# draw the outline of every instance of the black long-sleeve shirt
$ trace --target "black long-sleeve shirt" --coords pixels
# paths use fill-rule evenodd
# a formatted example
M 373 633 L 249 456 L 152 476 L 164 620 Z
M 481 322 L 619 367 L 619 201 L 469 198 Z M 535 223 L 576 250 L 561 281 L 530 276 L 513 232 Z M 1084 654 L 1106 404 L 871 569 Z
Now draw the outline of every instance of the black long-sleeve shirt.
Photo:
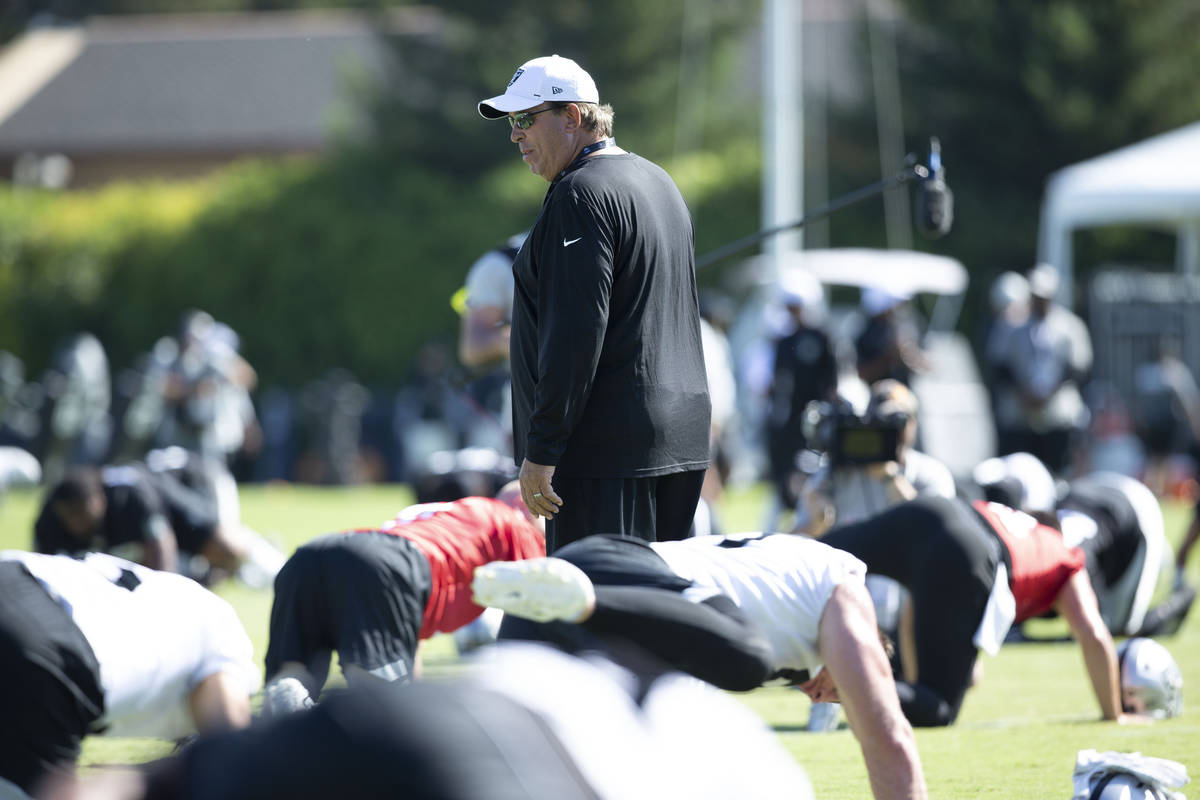
M 578 477 L 646 477 L 707 467 L 710 408 L 701 341 L 691 219 L 684 201 L 668 175 L 656 165 L 632 153 L 585 158 L 549 187 L 540 215 L 514 263 L 515 289 L 510 347 L 513 382 L 514 458 L 556 467 L 556 475 Z

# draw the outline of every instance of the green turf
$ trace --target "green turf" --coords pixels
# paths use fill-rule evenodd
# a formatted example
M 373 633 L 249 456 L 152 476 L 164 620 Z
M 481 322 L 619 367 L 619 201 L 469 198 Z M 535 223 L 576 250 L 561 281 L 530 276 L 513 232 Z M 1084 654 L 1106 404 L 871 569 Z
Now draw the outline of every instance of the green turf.
M 1098 721 L 1098 708 L 1088 686 L 1079 650 L 1071 644 L 1009 645 L 995 658 L 981 656 L 985 669 L 983 683 L 969 693 L 958 723 L 950 729 L 917 731 L 917 738 L 932 798 L 1048 798 L 1069 796 L 1071 772 L 1078 749 L 1133 751 L 1178 761 L 1200 775 L 1200 611 L 1196 610 L 1177 636 L 1162 639 L 1184 671 L 1186 712 L 1179 718 L 1149 725 L 1123 726 Z M 413 500 L 408 490 L 400 485 L 333 489 L 279 485 L 242 488 L 243 520 L 288 550 L 327 531 L 377 524 Z M 801 693 L 781 688 L 767 688 L 739 696 L 775 728 L 784 744 L 807 769 L 819 798 L 868 798 L 868 785 L 857 743 L 846 729 L 827 734 L 804 733 L 810 703 Z M 83 764 L 137 763 L 169 751 L 170 745 L 152 740 L 108 740 L 95 737 L 85 743 Z M 18 490 L 0 499 L 0 547 L 27 547 L 38 495 Z M 270 592 L 249 590 L 231 583 L 218 590 L 236 607 L 253 641 L 259 661 L 265 649 Z M 726 530 L 755 530 L 764 517 L 767 488 L 757 486 L 729 493 L 720 506 Z M 456 661 L 449 639 L 440 636 L 427 645 L 426 666 L 430 673 L 449 671 Z M 1178 503 L 1165 505 L 1169 539 L 1179 542 L 1191 510 Z M 1199 555 L 1188 565 L 1191 578 L 1200 585 Z M 1055 623 L 1043 623 L 1044 632 L 1053 633 Z

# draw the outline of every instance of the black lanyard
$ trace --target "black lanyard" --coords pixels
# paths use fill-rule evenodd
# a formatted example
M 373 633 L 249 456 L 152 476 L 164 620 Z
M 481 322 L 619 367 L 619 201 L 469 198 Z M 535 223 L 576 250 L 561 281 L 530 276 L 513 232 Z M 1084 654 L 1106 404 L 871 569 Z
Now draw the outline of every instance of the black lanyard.
M 595 142 L 584 147 L 570 165 L 560 172 L 558 179 L 560 179 L 579 165 L 591 154 L 608 147 L 616 145 L 615 138 L 610 137 Z

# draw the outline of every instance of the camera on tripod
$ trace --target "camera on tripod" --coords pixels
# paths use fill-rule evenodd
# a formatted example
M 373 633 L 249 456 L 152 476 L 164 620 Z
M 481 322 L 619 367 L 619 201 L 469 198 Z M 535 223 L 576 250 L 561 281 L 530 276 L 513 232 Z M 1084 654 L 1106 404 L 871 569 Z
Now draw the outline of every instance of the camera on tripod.
M 895 412 L 882 414 L 871 411 L 859 413 L 845 400 L 833 401 L 812 401 L 805 407 L 804 418 L 808 447 L 827 455 L 830 465 L 834 467 L 869 465 L 899 460 L 904 437 L 904 430 L 910 419 L 909 415 Z

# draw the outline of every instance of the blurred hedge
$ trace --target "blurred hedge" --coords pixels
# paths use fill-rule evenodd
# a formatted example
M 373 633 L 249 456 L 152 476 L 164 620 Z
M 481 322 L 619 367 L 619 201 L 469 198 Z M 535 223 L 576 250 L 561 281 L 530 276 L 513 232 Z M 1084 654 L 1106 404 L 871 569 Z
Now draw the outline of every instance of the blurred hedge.
M 161 335 L 173 332 L 182 310 L 201 307 L 237 330 L 264 386 L 297 387 L 334 366 L 348 368 L 361 380 L 374 385 L 399 386 L 418 347 L 433 337 L 453 341 L 458 323 L 448 302 L 475 257 L 533 222 L 546 187 L 517 160 L 465 181 L 419 165 L 391 163 L 372 153 L 357 152 L 320 161 L 244 162 L 199 182 L 118 184 L 95 191 L 58 194 L 0 187 L 0 348 L 22 357 L 31 376 L 45 366 L 55 346 L 73 331 L 90 330 L 106 345 L 114 370 L 130 364 Z M 666 166 L 675 175 L 694 213 L 699 253 L 756 229 L 758 214 L 758 155 L 755 146 L 731 144 L 724 154 L 700 153 Z M 717 271 L 701 276 L 702 282 L 718 281 Z

